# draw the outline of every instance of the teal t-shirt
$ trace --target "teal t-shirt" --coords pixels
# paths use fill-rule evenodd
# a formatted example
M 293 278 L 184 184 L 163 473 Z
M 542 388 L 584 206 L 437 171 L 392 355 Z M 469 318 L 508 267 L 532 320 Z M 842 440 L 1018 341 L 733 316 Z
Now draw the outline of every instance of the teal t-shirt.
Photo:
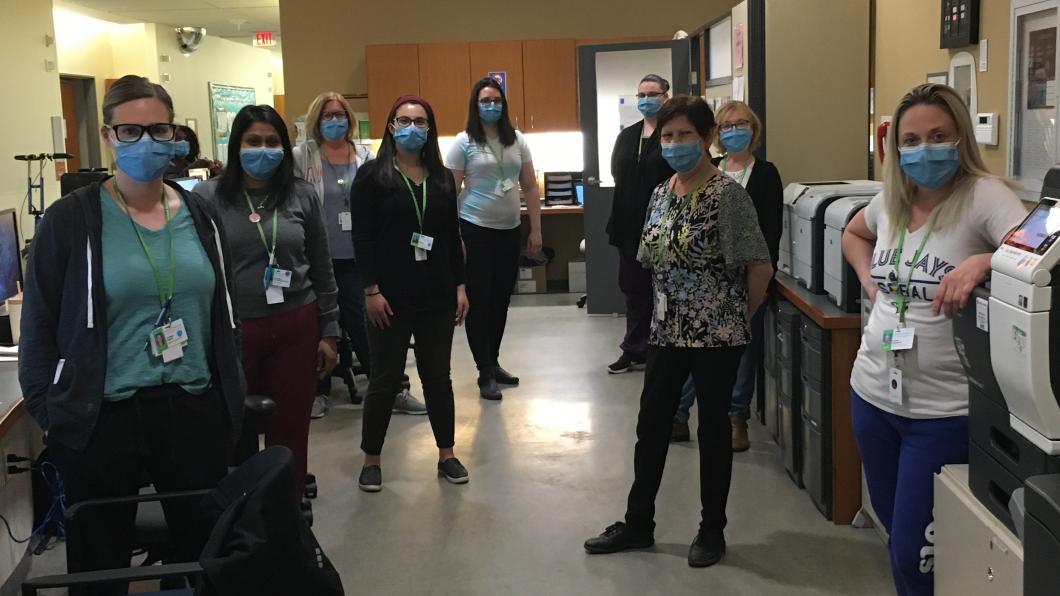
M 170 318 L 183 320 L 188 338 L 183 357 L 167 364 L 159 357 L 153 356 L 147 346 L 148 335 L 160 311 L 159 294 L 153 273 L 133 227 L 137 225 L 152 255 L 164 285 L 168 284 L 169 246 L 166 228 L 152 231 L 133 223 L 122 208 L 102 186 L 100 196 L 102 211 L 102 263 L 108 325 L 108 342 L 104 397 L 108 402 L 130 398 L 138 389 L 165 384 L 176 384 L 192 394 L 203 394 L 211 380 L 209 364 L 212 358 L 211 309 L 215 286 L 215 278 L 212 265 L 202 246 L 192 218 L 185 203 L 172 215 L 173 244 L 176 257 L 176 279 Z

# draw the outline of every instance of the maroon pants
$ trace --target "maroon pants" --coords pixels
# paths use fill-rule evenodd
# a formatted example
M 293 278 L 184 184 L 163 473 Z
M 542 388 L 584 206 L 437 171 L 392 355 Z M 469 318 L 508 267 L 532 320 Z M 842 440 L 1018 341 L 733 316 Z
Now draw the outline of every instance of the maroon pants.
M 316 389 L 317 348 L 320 340 L 317 304 L 313 303 L 286 313 L 262 318 L 242 320 L 242 359 L 249 395 L 267 395 L 277 403 L 277 409 L 268 422 L 265 437 L 267 446 L 280 445 L 287 447 L 293 451 L 297 491 L 301 495 L 307 468 L 308 442 L 311 411 Z

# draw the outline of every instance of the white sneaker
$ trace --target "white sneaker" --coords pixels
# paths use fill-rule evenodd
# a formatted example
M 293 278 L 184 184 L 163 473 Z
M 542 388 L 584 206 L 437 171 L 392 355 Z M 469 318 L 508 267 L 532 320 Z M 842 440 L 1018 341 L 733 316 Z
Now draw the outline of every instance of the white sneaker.
M 427 415 L 427 410 L 425 404 L 414 397 L 408 389 L 402 389 L 396 397 L 392 411 L 394 413 L 412 415 Z
M 325 395 L 317 395 L 314 400 L 311 413 L 311 419 L 319 419 L 325 417 L 330 408 L 329 397 Z

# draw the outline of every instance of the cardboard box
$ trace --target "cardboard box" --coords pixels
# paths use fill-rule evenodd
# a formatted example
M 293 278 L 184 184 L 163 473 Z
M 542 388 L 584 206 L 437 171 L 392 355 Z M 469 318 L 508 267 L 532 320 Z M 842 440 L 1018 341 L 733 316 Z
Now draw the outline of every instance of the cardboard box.
M 520 268 L 519 280 L 517 282 L 515 292 L 519 294 L 546 293 L 547 289 L 546 266 L 536 266 L 534 267 L 526 267 Z M 529 278 L 523 277 L 529 274 Z
M 522 281 L 534 279 L 534 267 L 520 267 L 518 280 Z
M 586 263 L 583 261 L 570 261 L 568 264 L 568 284 L 569 292 L 574 293 L 585 293 L 587 285 L 586 278 Z

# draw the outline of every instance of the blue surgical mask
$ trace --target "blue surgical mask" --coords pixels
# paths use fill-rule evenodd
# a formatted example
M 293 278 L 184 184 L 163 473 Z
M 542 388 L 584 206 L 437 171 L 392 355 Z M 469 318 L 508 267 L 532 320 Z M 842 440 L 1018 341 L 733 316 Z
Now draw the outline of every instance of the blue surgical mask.
M 637 107 L 643 116 L 650 118 L 655 116 L 659 111 L 663 105 L 663 101 L 662 97 L 645 97 L 638 99 Z
M 175 141 L 173 151 L 174 157 L 183 158 L 187 156 L 190 152 L 190 143 L 186 140 Z
M 914 147 L 900 148 L 900 167 L 919 187 L 932 190 L 942 187 L 952 178 L 959 167 L 958 151 L 956 142 L 948 143 L 924 143 Z
M 282 162 L 284 158 L 284 149 L 280 148 L 258 147 L 256 148 L 244 148 L 240 150 L 240 162 L 245 172 L 257 180 L 269 180 Z
M 331 141 L 339 141 L 345 138 L 346 134 L 349 129 L 349 119 L 334 119 L 320 122 L 320 131 L 324 138 Z
M 405 127 L 397 127 L 393 132 L 393 136 L 396 144 L 403 150 L 407 152 L 417 152 L 426 144 L 428 135 L 427 129 L 422 129 L 414 125 L 410 125 Z
M 152 181 L 161 177 L 167 168 L 174 154 L 175 144 L 171 142 L 158 142 L 145 133 L 138 142 L 132 143 L 118 142 L 114 143 L 117 168 L 134 180 L 144 183 Z
M 700 160 L 703 153 L 698 140 L 694 140 L 689 142 L 679 143 L 661 143 L 661 150 L 662 156 L 674 171 L 683 173 L 693 170 Z
M 487 124 L 494 124 L 498 122 L 502 115 L 503 106 L 499 104 L 483 104 L 479 103 L 479 114 L 481 121 Z
M 722 145 L 727 151 L 736 153 L 744 151 L 749 147 L 753 134 L 749 128 L 734 128 L 720 133 L 720 140 Z

